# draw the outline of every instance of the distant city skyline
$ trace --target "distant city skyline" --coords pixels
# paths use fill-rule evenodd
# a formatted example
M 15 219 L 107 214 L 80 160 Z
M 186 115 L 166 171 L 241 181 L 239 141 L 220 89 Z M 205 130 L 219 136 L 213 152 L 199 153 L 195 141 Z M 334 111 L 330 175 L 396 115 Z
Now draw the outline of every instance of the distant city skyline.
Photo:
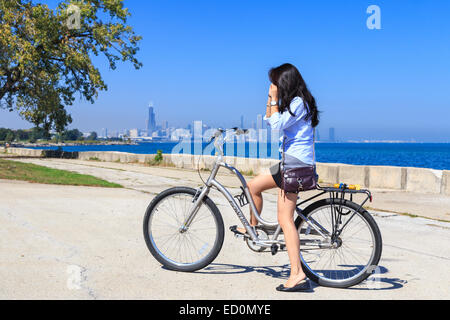
M 220 127 L 225 128 L 227 126 L 211 126 L 206 121 L 200 120 L 194 120 L 180 127 L 174 126 L 169 126 L 169 121 L 163 118 L 158 124 L 156 121 L 156 109 L 152 101 L 147 108 L 148 112 L 145 126 L 135 126 L 131 128 L 112 129 L 106 128 L 102 128 L 95 130 L 81 130 L 85 136 L 92 132 L 96 132 L 99 138 L 122 138 L 126 137 L 135 138 L 150 137 L 154 136 L 155 139 L 177 140 L 184 137 L 193 136 L 195 131 L 200 132 L 200 128 L 204 132 L 205 126 L 207 129 Z M 346 137 L 338 138 L 336 134 L 336 127 L 331 127 L 327 128 L 328 134 L 327 138 L 321 135 L 320 130 L 326 128 L 316 127 L 315 137 L 316 141 L 325 142 L 367 142 L 371 141 L 378 142 L 420 142 L 413 138 L 409 139 L 373 139 L 361 137 L 355 139 Z M 247 129 L 253 129 L 259 134 L 251 139 L 266 140 L 270 138 L 270 130 L 263 119 L 264 114 L 257 114 L 255 117 L 256 121 L 251 121 L 251 126 L 245 126 L 244 116 L 242 114 L 239 119 L 239 127 Z M 31 125 L 27 127 L 13 128 L 10 129 L 26 129 L 34 127 Z M 268 132 L 263 132 L 265 128 Z
M 450 4 L 448 0 L 388 1 L 380 2 L 382 30 L 371 30 L 366 27 L 368 1 L 356 0 L 343 4 L 337 1 L 281 1 L 274 7 L 271 2 L 262 0 L 257 3 L 231 0 L 226 2 L 197 1 L 193 3 L 169 1 L 124 1 L 132 16 L 129 22 L 143 38 L 138 55 L 144 66 L 141 70 L 134 70 L 130 64 L 118 64 L 117 70 L 110 70 L 104 57 L 92 57 L 109 89 L 100 93 L 94 104 L 78 100 L 67 109 L 74 119 L 68 129 L 77 128 L 84 132 L 96 131 L 100 136 L 103 127 L 112 134 L 135 128 L 149 130 L 144 121 L 148 118 L 148 100 L 154 101 L 157 125 L 163 126 L 161 121 L 168 121 L 171 128 L 185 128 L 198 119 L 213 127 L 231 127 L 243 122 L 248 127 L 261 127 L 261 122 L 257 115 L 264 113 L 269 83 L 267 73 L 270 68 L 289 61 L 298 67 L 317 101 L 321 118 L 318 129 L 323 140 L 328 138 L 329 128 L 336 128 L 336 140 L 394 140 L 428 142 L 450 142 L 450 51 L 448 15 Z M 15 129 L 34 127 L 16 114 L 2 109 L 0 113 L 0 126 Z M 295 13 L 297 18 L 267 27 L 267 21 L 275 15 L 283 15 L 286 11 Z M 57 0 L 44 1 L 52 8 L 56 7 Z M 276 49 L 267 43 L 271 39 L 276 39 Z
M 136 126 L 129 128 L 112 129 L 104 128 L 89 130 L 81 130 L 85 136 L 92 132 L 96 132 L 99 138 L 119 138 L 128 137 L 135 138 L 150 137 L 154 136 L 155 139 L 177 140 L 185 137 L 194 135 L 194 130 L 200 131 L 201 127 L 203 131 L 204 127 L 208 128 L 227 128 L 227 126 L 212 126 L 203 120 L 194 120 L 182 126 L 169 126 L 169 120 L 163 119 L 158 123 L 156 120 L 156 109 L 152 101 L 147 108 L 148 112 L 144 126 Z M 404 139 L 373 139 L 365 137 L 339 137 L 337 136 L 335 127 L 324 128 L 324 126 L 320 126 L 316 128 L 316 141 L 325 142 L 368 142 L 372 141 L 377 142 L 423 142 L 414 138 Z M 264 114 L 255 114 L 256 123 L 253 119 L 250 126 L 245 126 L 244 115 L 239 116 L 239 127 L 247 129 L 255 129 L 256 133 L 260 133 L 252 139 L 266 140 L 270 138 L 270 130 L 263 119 Z M 328 129 L 328 136 L 325 137 L 321 135 L 321 129 Z M 10 129 L 28 129 L 34 126 L 30 124 L 29 126 L 13 128 Z M 450 140 L 440 141 L 442 142 L 450 142 Z M 263 132 L 265 128 L 268 132 Z
M 194 140 L 200 138 L 206 141 L 205 132 L 214 127 L 209 125 L 202 120 L 196 120 L 184 127 L 169 127 L 169 121 L 165 119 L 161 119 L 159 123 L 156 122 L 156 110 L 152 101 L 148 107 L 148 117 L 146 121 L 146 129 L 137 128 L 118 130 L 120 131 L 108 131 L 108 128 L 102 128 L 99 138 L 126 138 L 157 141 L 161 140 L 176 141 L 189 138 Z M 277 136 L 272 137 L 271 129 L 263 119 L 263 114 L 256 114 L 256 122 L 252 120 L 252 126 L 249 127 L 245 126 L 244 116 L 240 115 L 240 120 L 239 127 L 245 129 L 252 129 L 246 137 L 241 137 L 241 140 L 269 141 L 271 139 L 279 140 Z M 315 141 L 328 142 L 341 142 L 336 135 L 336 131 L 334 127 L 329 127 L 328 139 L 321 139 L 319 128 L 315 128 Z M 87 136 L 88 132 L 82 133 Z

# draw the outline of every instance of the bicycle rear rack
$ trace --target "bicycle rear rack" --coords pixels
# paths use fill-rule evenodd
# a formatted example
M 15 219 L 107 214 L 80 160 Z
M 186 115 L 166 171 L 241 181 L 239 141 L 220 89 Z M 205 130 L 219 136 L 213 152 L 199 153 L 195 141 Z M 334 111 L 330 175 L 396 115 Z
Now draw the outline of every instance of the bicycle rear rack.
M 371 192 L 367 189 L 361 189 L 359 190 L 351 189 L 345 184 L 341 184 L 339 188 L 333 187 L 323 187 L 318 185 L 316 190 L 323 191 L 309 198 L 298 203 L 297 206 L 298 207 L 305 203 L 317 198 L 327 193 L 331 194 L 330 195 L 330 200 L 331 198 L 334 204 L 336 199 L 342 200 L 340 202 L 341 204 L 344 200 L 348 200 L 353 202 L 353 196 L 356 194 L 364 194 L 367 196 L 362 202 L 359 206 L 357 211 L 359 211 L 368 201 L 372 202 L 373 198 Z M 340 214 L 346 215 L 340 210 L 338 210 Z M 348 194 L 350 198 L 346 199 L 346 197 Z

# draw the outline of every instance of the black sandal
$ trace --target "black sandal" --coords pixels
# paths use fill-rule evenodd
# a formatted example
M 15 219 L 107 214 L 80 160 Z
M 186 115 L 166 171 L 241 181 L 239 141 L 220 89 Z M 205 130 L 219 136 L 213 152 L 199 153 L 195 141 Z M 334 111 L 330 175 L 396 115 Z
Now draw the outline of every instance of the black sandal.
M 237 225 L 230 226 L 230 231 L 232 231 L 236 236 L 240 236 L 249 237 L 249 236 L 246 231 L 245 233 L 244 233 L 238 230 L 236 229 L 238 229 Z
M 306 278 L 299 283 L 293 287 L 289 287 L 289 288 L 286 287 L 282 284 L 276 288 L 277 291 L 286 292 L 302 292 L 307 291 L 310 289 L 310 285 L 309 280 L 308 282 Z

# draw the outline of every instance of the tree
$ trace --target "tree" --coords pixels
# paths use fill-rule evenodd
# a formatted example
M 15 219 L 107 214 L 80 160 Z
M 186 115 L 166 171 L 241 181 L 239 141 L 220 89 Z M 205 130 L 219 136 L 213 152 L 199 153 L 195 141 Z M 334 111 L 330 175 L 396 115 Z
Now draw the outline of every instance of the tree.
M 136 35 L 131 27 L 126 25 L 130 14 L 123 4 L 123 0 L 97 0 L 71 1 L 67 0 L 60 2 L 56 9 L 49 9 L 46 4 L 36 3 L 32 0 L 0 0 L 0 107 L 19 113 L 21 117 L 44 129 L 47 133 L 53 128 L 60 133 L 73 120 L 65 108 L 74 102 L 76 93 L 93 104 L 100 91 L 108 89 L 98 69 L 94 65 L 90 57 L 101 54 L 105 56 L 111 69 L 115 69 L 118 61 L 131 62 L 137 70 L 143 65 L 135 57 L 138 50 L 138 43 L 142 38 Z
M 73 129 L 71 130 L 67 130 L 62 133 L 61 139 L 65 141 L 67 140 L 70 141 L 74 141 L 81 140 L 81 139 L 83 136 L 82 132 L 81 132 L 77 129 Z
M 0 129 L 0 141 L 4 141 L 6 140 L 6 136 L 9 135 L 7 134 L 13 131 L 11 129 L 1 128 Z
M 12 131 L 11 132 L 7 132 L 9 133 L 7 134 L 5 140 L 8 143 L 12 143 L 10 142 L 14 141 L 14 135 Z
M 22 130 L 20 129 L 15 131 L 15 136 L 18 141 L 24 141 L 29 139 L 30 134 L 30 130 Z
M 32 130 L 31 134 L 36 138 L 34 139 L 44 139 L 48 140 L 50 137 L 49 133 L 42 128 L 37 127 L 33 127 Z
M 93 141 L 97 140 L 98 136 L 96 132 L 91 132 L 89 136 L 87 138 L 88 141 Z
M 35 133 L 32 131 L 30 135 L 29 142 L 31 143 L 35 143 L 37 141 Z

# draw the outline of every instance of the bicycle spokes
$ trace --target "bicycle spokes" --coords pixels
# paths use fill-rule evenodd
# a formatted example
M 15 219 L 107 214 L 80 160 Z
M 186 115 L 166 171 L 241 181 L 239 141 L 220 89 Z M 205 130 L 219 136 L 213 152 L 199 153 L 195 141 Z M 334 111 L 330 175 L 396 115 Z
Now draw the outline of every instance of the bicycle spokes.
M 192 196 L 187 194 L 177 194 L 164 199 L 156 206 L 149 222 L 152 242 L 158 249 L 159 253 L 168 259 L 179 264 L 190 264 L 202 260 L 209 252 L 214 245 L 216 238 L 216 225 L 214 217 L 209 210 L 207 206 L 200 206 L 188 229 L 184 227 L 184 223 L 192 206 Z
M 306 233 L 300 235 L 301 241 L 301 252 L 302 258 L 311 271 L 323 278 L 336 281 L 347 280 L 357 276 L 366 269 L 367 269 L 372 260 L 374 249 L 374 239 L 372 230 L 363 217 L 357 212 L 348 207 L 336 206 L 332 204 L 319 208 L 312 212 L 309 216 L 310 225 L 303 224 Z M 316 232 L 311 232 L 311 225 L 320 225 L 321 229 L 330 230 L 327 236 Z M 345 225 L 345 229 L 341 227 Z M 340 214 L 343 212 L 347 214 Z

